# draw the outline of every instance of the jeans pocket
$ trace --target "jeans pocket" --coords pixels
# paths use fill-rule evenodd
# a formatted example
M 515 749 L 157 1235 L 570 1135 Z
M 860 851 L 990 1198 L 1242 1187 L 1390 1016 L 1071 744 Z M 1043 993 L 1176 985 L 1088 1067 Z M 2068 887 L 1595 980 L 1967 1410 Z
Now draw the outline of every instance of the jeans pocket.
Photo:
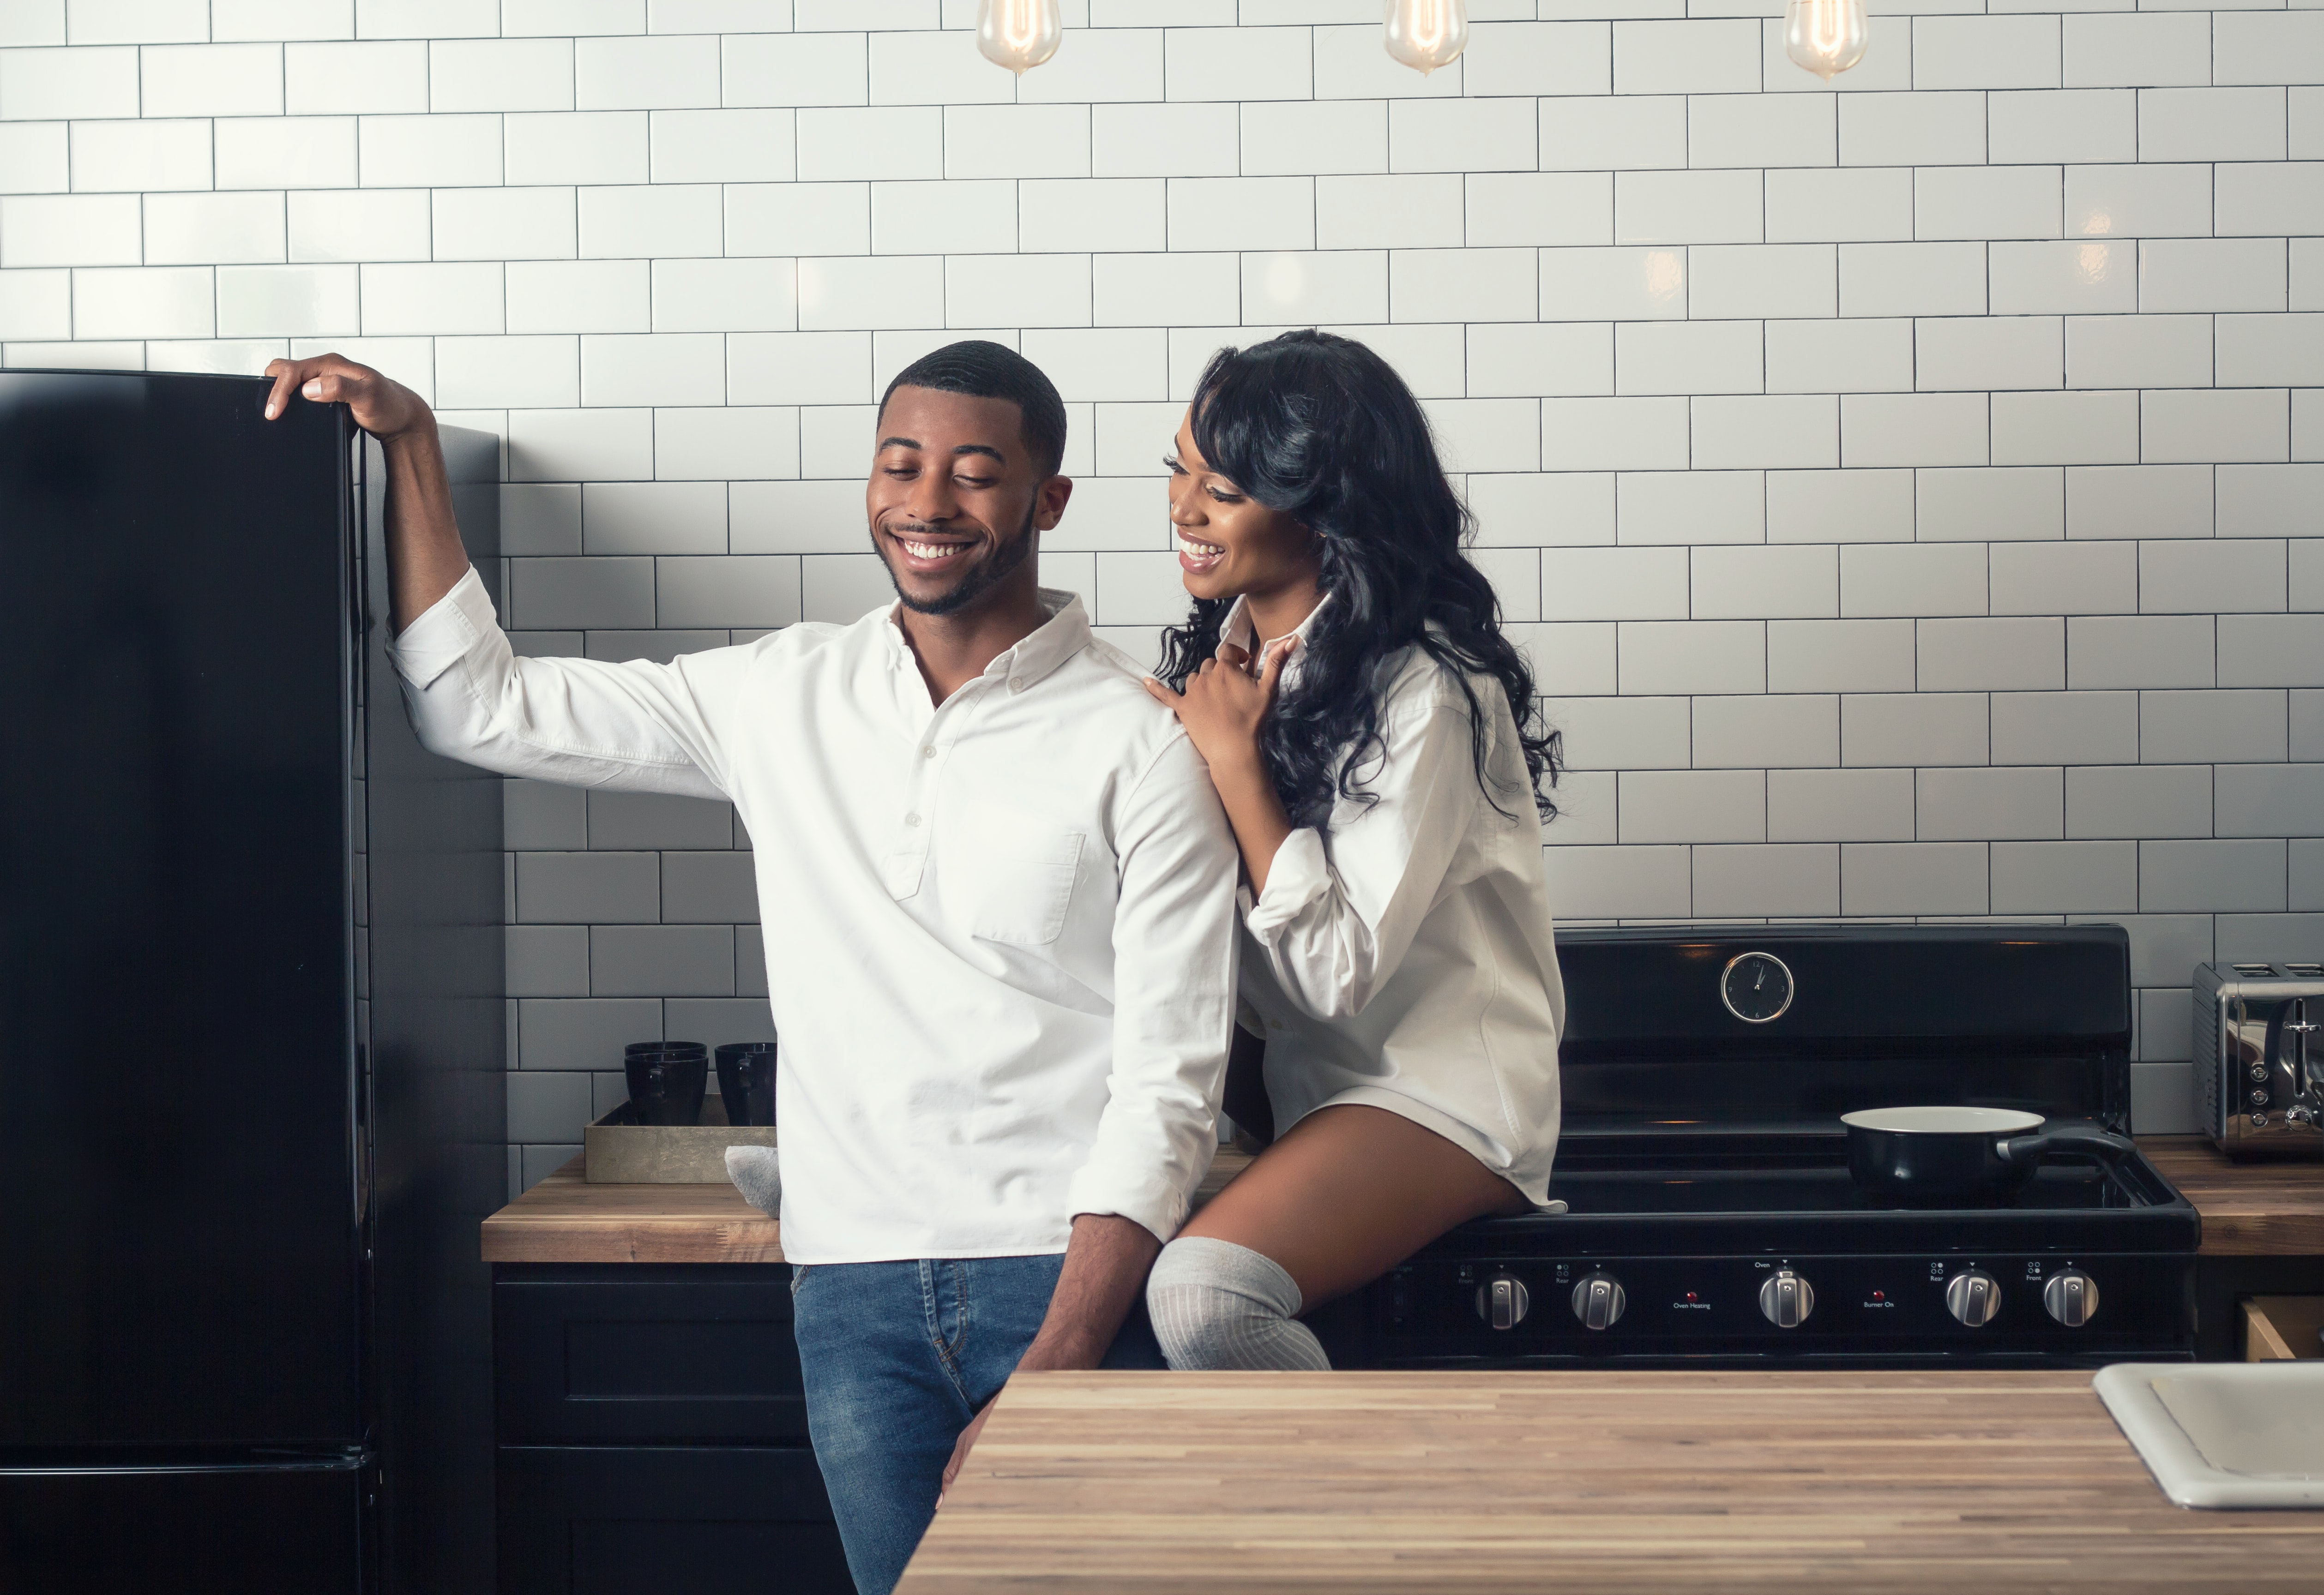
M 793 1264 L 789 1285 L 790 1294 L 795 1301 L 809 1270 L 809 1265 Z

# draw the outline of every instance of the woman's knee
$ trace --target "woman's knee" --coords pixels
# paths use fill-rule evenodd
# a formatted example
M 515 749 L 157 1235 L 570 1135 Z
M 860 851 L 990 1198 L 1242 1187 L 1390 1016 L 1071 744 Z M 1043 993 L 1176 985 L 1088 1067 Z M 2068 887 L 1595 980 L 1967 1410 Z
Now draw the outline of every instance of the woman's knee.
M 1148 1279 L 1148 1305 L 1157 1337 L 1172 1369 L 1185 1370 L 1270 1368 L 1325 1368 L 1329 1365 L 1312 1333 L 1295 1320 L 1303 1302 L 1296 1283 L 1280 1265 L 1256 1250 L 1211 1237 L 1183 1237 L 1165 1246 Z
M 1212 1237 L 1181 1237 L 1165 1245 L 1148 1276 L 1148 1300 L 1159 1334 L 1165 1316 L 1182 1329 L 1213 1331 L 1250 1317 L 1291 1317 L 1298 1312 L 1302 1300 L 1296 1283 L 1278 1263 L 1252 1249 Z

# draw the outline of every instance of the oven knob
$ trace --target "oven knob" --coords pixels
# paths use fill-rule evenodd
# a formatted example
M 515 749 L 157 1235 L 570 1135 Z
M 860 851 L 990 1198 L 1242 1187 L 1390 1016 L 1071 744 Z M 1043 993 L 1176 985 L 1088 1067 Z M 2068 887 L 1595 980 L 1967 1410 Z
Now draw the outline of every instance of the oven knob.
M 1992 1276 L 1981 1270 L 1970 1270 L 1954 1276 L 1945 1288 L 1945 1301 L 1949 1311 L 1958 1321 L 1973 1329 L 1988 1325 L 1997 1315 L 2000 1307 L 2000 1295 L 1997 1283 Z
M 2249 1077 L 2255 1084 L 2264 1084 L 2268 1077 L 2268 1068 L 2264 1064 L 2254 1064 L 2249 1070 Z
M 2066 1327 L 2079 1328 L 2086 1325 L 2098 1311 L 2100 1297 L 2095 1280 L 2080 1270 L 2069 1269 L 2051 1276 L 2043 1287 L 2043 1299 L 2045 1309 L 2053 1319 Z
M 2264 1107 L 2270 1102 L 2270 1095 L 2265 1088 L 2255 1088 L 2249 1093 L 2248 1099 L 2253 1107 Z
M 1576 1284 L 1572 1294 L 1572 1306 L 1575 1316 L 1588 1330 L 1605 1331 L 1620 1319 L 1626 1307 L 1626 1295 L 1620 1284 L 1610 1276 L 1600 1272 L 1591 1272 Z
M 1530 1306 L 1529 1294 L 1522 1282 L 1505 1274 L 1494 1278 L 1477 1290 L 1476 1307 L 1479 1315 L 1495 1330 L 1505 1331 L 1512 1328 L 1526 1315 Z
M 1780 1329 L 1796 1328 L 1812 1315 L 1815 1296 L 1808 1282 L 1789 1268 L 1778 1270 L 1764 1283 L 1759 1293 L 1759 1304 L 1764 1315 Z

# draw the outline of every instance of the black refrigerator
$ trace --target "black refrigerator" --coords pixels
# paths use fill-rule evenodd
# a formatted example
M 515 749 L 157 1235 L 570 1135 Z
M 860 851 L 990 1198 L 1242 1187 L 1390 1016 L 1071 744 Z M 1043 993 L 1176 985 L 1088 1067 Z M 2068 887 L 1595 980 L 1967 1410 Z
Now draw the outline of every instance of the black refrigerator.
M 488 1284 L 475 1224 L 505 1197 L 501 817 L 498 781 L 418 747 L 383 651 L 387 609 L 377 454 L 340 408 L 296 401 L 283 420 L 264 422 L 263 380 L 189 374 L 0 371 L 0 1592 L 486 1591 L 493 1584 Z M 463 528 L 488 582 L 497 575 L 496 440 L 449 432 Z

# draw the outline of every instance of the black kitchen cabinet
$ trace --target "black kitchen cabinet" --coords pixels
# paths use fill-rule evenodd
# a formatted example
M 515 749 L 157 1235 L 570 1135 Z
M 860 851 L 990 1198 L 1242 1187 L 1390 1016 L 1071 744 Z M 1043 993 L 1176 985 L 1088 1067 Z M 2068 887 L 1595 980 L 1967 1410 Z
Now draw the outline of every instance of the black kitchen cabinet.
M 503 1595 L 656 1595 L 682 1589 L 689 1595 L 813 1595 L 853 1590 L 812 1453 L 801 1446 L 503 1446 L 498 1473 L 501 1587 Z
M 503 1595 L 657 1595 L 678 1588 L 693 1595 L 841 1595 L 853 1590 L 820 1474 L 808 1445 L 798 1362 L 793 1339 L 787 1265 L 502 1265 L 494 1269 L 495 1424 L 498 1439 L 499 1586 Z

